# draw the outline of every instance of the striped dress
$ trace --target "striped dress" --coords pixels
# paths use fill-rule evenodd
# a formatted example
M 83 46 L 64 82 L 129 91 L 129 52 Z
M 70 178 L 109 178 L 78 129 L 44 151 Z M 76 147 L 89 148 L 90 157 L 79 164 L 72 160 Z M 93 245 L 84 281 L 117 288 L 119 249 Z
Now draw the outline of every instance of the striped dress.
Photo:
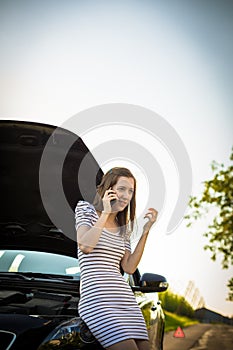
M 130 242 L 125 240 L 120 233 L 113 233 L 104 228 L 96 246 L 91 253 L 85 254 L 78 248 L 78 253 L 81 275 L 81 295 L 79 305 L 79 314 L 96 338 L 104 348 L 108 347 L 114 344 L 127 339 L 141 339 L 148 340 L 148 335 L 144 319 L 131 288 L 125 280 L 120 271 L 120 262 L 125 253 L 125 249 L 130 250 Z M 76 229 L 82 225 L 93 226 L 98 219 L 98 215 L 93 205 L 85 201 L 79 201 L 75 209 Z

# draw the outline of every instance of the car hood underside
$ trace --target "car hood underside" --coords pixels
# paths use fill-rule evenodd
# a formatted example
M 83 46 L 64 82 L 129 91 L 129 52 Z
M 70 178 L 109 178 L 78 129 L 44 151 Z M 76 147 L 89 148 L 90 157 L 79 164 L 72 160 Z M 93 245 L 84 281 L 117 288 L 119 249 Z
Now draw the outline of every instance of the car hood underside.
M 77 202 L 81 199 L 92 201 L 95 194 L 95 186 L 101 181 L 102 171 L 83 141 L 74 133 L 65 129 L 39 123 L 1 120 L 0 125 L 0 189 L 1 197 L 0 220 L 0 249 L 21 249 L 42 251 L 72 256 L 76 257 L 76 236 L 74 222 L 74 210 Z

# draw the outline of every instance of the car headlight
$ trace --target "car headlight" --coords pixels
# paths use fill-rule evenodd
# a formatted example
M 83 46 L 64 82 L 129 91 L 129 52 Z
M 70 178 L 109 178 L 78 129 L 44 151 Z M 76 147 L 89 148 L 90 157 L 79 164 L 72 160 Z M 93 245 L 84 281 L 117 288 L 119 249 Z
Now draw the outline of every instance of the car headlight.
M 66 349 L 78 349 L 83 347 L 83 343 L 94 343 L 95 339 L 94 337 L 85 324 L 80 318 L 73 318 L 72 320 L 66 321 L 62 323 L 57 327 L 50 333 L 39 347 L 38 350 L 59 349 L 59 350 Z

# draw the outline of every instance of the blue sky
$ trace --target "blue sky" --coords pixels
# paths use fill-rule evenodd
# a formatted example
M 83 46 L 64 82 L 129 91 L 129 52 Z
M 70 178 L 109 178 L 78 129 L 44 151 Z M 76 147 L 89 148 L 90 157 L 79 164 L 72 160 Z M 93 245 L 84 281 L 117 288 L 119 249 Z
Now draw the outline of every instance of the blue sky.
M 0 70 L 1 75 L 0 92 L 0 119 L 30 120 L 60 125 L 80 111 L 98 105 L 112 103 L 126 103 L 138 105 L 153 110 L 170 123 L 182 139 L 191 160 L 193 172 L 193 194 L 198 193 L 201 189 L 201 182 L 211 176 L 210 164 L 212 160 L 228 163 L 232 144 L 233 80 L 232 64 L 233 60 L 233 3 L 229 1 L 175 1 L 14 1 L 0 1 L 0 41 L 1 45 Z M 183 222 L 171 236 L 165 235 L 162 224 L 158 225 L 150 239 L 141 264 L 143 269 L 165 274 L 177 289 L 183 290 L 189 280 L 194 280 L 208 307 L 229 315 L 233 315 L 233 305 L 225 300 L 228 291 L 225 286 L 233 271 L 222 271 L 220 261 L 212 262 L 208 253 L 202 249 L 205 243 L 202 232 L 208 220 L 188 230 Z M 83 137 L 90 149 L 96 145 L 91 139 L 91 132 L 87 132 Z M 106 141 L 104 129 L 98 129 L 97 144 Z M 165 209 L 162 223 L 168 216 L 169 208 Z M 142 143 L 141 139 L 135 137 L 136 142 Z M 178 185 L 174 180 L 174 189 Z M 190 262 L 184 266 L 183 261 Z

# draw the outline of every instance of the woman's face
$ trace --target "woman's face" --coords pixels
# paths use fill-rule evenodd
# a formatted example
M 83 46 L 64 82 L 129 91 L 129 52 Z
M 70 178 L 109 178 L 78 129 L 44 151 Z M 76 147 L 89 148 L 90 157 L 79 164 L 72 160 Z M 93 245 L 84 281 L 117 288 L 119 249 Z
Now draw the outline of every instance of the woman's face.
M 120 177 L 119 177 L 117 182 L 112 188 L 116 193 L 118 197 L 118 200 L 113 204 L 114 210 L 118 211 L 122 211 L 127 207 L 131 200 L 133 196 L 134 192 L 134 179 L 132 178 L 122 176 Z

